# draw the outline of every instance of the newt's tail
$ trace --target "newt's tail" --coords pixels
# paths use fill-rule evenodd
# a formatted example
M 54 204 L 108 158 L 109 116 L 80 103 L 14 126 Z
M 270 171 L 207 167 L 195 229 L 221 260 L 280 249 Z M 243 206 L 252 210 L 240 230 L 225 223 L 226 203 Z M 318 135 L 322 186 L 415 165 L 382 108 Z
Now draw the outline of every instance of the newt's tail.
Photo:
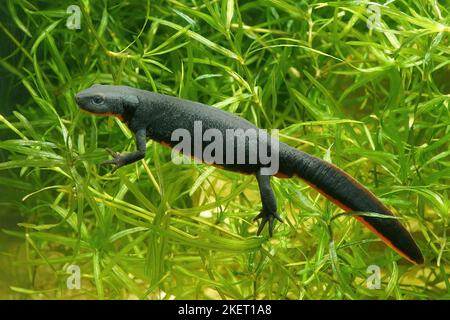
M 388 216 L 387 218 L 368 216 L 355 216 L 356 219 L 365 225 L 388 245 L 406 259 L 415 264 L 422 264 L 424 261 L 422 254 L 409 232 L 403 227 L 397 219 L 389 218 L 393 216 L 392 212 L 375 197 L 371 192 L 349 175 L 335 166 L 322 160 L 292 148 L 288 153 L 290 171 L 302 179 L 331 201 L 346 211 L 370 212 Z

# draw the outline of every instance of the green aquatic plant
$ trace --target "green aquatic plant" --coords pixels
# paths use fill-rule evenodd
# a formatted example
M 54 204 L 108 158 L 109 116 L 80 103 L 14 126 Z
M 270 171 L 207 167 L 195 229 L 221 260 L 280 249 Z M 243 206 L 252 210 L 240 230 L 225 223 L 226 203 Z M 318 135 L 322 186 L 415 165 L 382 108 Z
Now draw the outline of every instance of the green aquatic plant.
M 325 2 L 321 1 L 259 0 L 60 1 L 9 0 L 0 2 L 0 190 L 0 298 L 167 299 L 450 299 L 448 234 L 450 170 L 450 54 L 449 45 L 450 23 L 448 1 L 396 1 L 381 5 L 360 1 Z M 170 151 L 149 140 L 146 159 L 110 174 L 110 168 L 98 165 L 107 158 L 106 147 L 122 152 L 135 149 L 132 134 L 119 119 L 94 117 L 80 112 L 73 95 L 94 83 L 123 84 L 205 103 L 237 114 L 265 129 L 280 129 L 280 139 L 290 145 L 338 165 L 368 187 L 399 216 L 412 233 L 425 256 L 425 265 L 413 266 L 384 245 L 376 236 L 298 179 L 272 179 L 284 224 L 277 224 L 273 238 L 255 236 L 258 225 L 251 220 L 261 208 L 256 179 L 200 164 L 176 165 L 170 161 Z M 80 267 L 80 288 L 68 289 L 70 266 Z M 372 270 L 380 270 L 379 290 L 370 286 Z

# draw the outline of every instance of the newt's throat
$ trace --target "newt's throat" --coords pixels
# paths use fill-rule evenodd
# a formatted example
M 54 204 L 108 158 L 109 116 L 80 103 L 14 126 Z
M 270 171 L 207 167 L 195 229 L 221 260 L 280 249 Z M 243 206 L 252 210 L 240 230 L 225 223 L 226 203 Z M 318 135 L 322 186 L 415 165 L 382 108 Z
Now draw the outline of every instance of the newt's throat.
M 80 110 L 86 113 L 97 116 L 114 116 L 118 117 L 121 121 L 124 121 L 124 119 L 122 115 L 120 114 L 115 114 L 111 112 L 107 112 L 99 113 L 93 112 L 83 108 L 80 108 Z

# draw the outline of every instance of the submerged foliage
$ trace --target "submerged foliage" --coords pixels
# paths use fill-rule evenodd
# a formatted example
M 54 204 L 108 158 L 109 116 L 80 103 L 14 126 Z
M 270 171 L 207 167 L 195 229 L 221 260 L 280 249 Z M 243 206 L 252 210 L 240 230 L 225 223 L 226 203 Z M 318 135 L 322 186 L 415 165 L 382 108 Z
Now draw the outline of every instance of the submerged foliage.
M 0 2 L 0 75 L 1 81 L 0 124 L 0 298 L 171 299 L 435 299 L 450 299 L 449 253 L 450 117 L 450 22 L 448 1 L 390 1 L 383 6 L 363 1 L 228 0 L 64 1 L 9 0 Z M 99 162 L 107 159 L 106 147 L 122 152 L 135 149 L 132 133 L 117 119 L 96 117 L 80 113 L 73 94 L 95 83 L 122 84 L 198 101 L 233 112 L 266 129 L 280 129 L 280 139 L 294 147 L 337 164 L 369 188 L 400 217 L 416 239 L 425 256 L 426 264 L 414 267 L 391 250 L 350 215 L 338 215 L 341 211 L 298 179 L 272 179 L 284 223 L 276 225 L 274 237 L 256 236 L 257 224 L 252 220 L 261 207 L 255 178 L 200 165 L 174 165 L 170 160 L 170 151 L 150 140 L 146 159 L 113 173 Z M 68 29 L 66 8 L 76 3 L 81 11 L 80 30 Z M 80 266 L 81 289 L 67 290 L 68 266 Z M 366 282 L 373 264 L 381 269 L 380 289 L 369 289 Z

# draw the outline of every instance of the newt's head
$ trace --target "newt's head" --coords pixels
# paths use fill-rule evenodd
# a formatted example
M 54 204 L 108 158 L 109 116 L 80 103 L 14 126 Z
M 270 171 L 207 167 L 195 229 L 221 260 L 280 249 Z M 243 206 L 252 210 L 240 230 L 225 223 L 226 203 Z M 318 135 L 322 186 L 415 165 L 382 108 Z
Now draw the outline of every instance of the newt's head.
M 75 95 L 76 102 L 81 110 L 97 115 L 102 115 L 106 116 L 113 115 L 122 118 L 129 112 L 131 108 L 135 108 L 139 104 L 139 100 L 137 96 L 133 91 L 135 89 L 125 86 L 103 85 L 94 84 L 93 86 L 80 92 Z

